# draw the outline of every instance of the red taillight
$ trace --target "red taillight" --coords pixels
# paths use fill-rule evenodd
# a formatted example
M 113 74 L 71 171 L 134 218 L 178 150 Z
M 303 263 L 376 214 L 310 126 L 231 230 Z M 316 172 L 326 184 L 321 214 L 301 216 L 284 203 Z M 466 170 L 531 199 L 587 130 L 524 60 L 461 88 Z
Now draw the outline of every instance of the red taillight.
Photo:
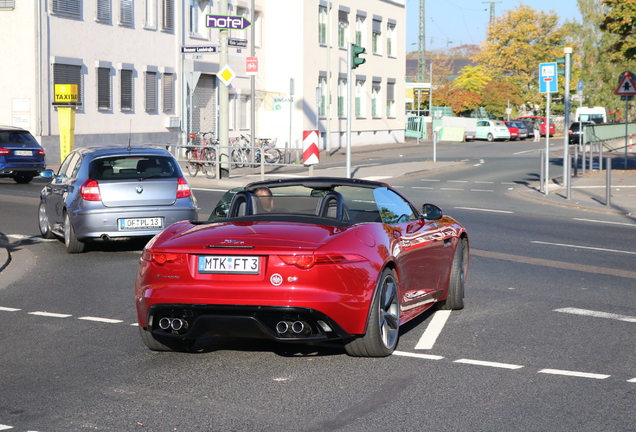
M 153 252 L 146 250 L 144 250 L 141 258 L 143 261 L 152 262 L 156 264 L 161 265 L 168 263 L 172 263 L 180 261 L 182 254 L 174 253 Z
M 37 152 L 38 155 L 45 156 L 45 150 L 43 149 L 38 149 Z
M 5 155 L 10 154 L 10 150 L 5 148 L 0 148 L 0 155 Z
M 279 257 L 286 265 L 293 265 L 301 269 L 308 269 L 317 264 L 339 264 L 363 261 L 366 259 L 361 256 L 353 254 L 324 254 L 320 255 L 308 254 L 296 254 L 294 255 L 279 255 Z
M 186 198 L 191 196 L 191 189 L 189 184 L 185 178 L 181 176 L 178 180 L 178 182 L 176 198 Z
M 80 188 L 80 193 L 82 198 L 87 201 L 101 201 L 101 197 L 98 182 L 94 180 L 89 179 L 84 182 Z

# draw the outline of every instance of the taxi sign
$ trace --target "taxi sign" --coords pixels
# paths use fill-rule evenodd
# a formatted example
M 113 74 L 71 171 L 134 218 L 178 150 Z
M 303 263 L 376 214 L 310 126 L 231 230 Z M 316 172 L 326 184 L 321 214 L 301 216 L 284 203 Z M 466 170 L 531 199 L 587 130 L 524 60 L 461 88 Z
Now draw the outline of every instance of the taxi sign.
M 54 84 L 54 105 L 75 105 L 79 102 L 78 95 L 78 85 L 74 84 Z

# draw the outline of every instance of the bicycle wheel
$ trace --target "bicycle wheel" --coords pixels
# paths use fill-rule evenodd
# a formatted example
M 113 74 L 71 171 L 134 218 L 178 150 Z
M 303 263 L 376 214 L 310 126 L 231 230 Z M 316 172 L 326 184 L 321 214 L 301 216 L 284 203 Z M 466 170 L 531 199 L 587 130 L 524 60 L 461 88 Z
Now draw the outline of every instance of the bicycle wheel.
M 247 158 L 245 153 L 243 149 L 242 149 L 237 148 L 233 149 L 231 154 L 232 160 L 234 167 L 239 168 L 240 168 L 244 167 L 247 163 Z
M 279 150 L 275 148 L 268 148 L 263 150 L 264 158 L 264 159 L 266 163 L 274 164 L 279 162 L 281 158 L 281 154 Z
M 194 177 L 196 176 L 198 172 L 200 167 L 198 162 L 196 161 L 198 155 L 196 151 L 192 150 L 187 150 L 186 152 L 187 166 L 187 170 L 190 176 Z
M 212 149 L 206 149 L 204 156 L 204 162 L 203 166 L 205 167 L 204 172 L 206 175 L 206 177 L 211 179 L 216 178 L 216 152 Z

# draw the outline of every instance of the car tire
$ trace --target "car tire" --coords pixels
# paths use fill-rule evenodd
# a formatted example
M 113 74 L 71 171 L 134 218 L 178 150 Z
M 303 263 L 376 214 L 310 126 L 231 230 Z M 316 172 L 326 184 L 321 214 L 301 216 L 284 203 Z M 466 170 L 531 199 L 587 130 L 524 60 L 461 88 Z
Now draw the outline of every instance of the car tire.
M 464 308 L 464 298 L 465 278 L 468 262 L 468 249 L 465 239 L 460 239 L 455 250 L 446 300 L 440 303 L 440 309 L 445 310 L 459 310 Z
M 41 234 L 44 239 L 52 239 L 56 237 L 51 230 L 49 221 L 48 217 L 46 213 L 46 207 L 44 202 L 41 200 L 38 209 L 38 223 Z
M 14 181 L 19 184 L 26 184 L 30 182 L 34 177 L 34 175 L 25 173 L 18 173 L 13 176 Z
M 489 142 L 493 142 L 494 140 L 494 135 L 493 137 L 492 133 L 490 133 L 487 135 L 487 139 Z
M 399 337 L 399 305 L 398 282 L 396 274 L 392 269 L 387 268 L 382 272 L 378 281 L 371 307 L 366 334 L 347 343 L 345 348 L 348 355 L 358 357 L 386 357 L 394 351 L 398 343 Z
M 69 254 L 82 253 L 85 247 L 85 243 L 78 240 L 75 234 L 68 212 L 65 212 L 64 217 L 64 240 L 67 251 Z
M 152 351 L 164 351 L 162 352 L 171 351 L 184 352 L 189 350 L 193 346 L 197 339 L 181 339 L 181 340 L 170 338 L 161 338 L 156 336 L 150 331 L 141 327 L 139 327 L 140 336 L 146 347 Z

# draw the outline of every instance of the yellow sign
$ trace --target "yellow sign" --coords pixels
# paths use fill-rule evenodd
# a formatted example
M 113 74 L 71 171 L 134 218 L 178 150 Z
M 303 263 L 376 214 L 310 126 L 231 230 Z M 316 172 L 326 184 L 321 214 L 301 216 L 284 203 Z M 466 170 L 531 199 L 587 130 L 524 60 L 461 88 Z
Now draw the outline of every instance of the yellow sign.
M 224 84 L 227 86 L 229 86 L 231 82 L 234 78 L 236 76 L 232 69 L 227 65 L 223 68 L 216 74 L 218 79 Z
M 78 102 L 78 86 L 71 84 L 55 84 L 54 99 L 54 103 L 74 103 Z

